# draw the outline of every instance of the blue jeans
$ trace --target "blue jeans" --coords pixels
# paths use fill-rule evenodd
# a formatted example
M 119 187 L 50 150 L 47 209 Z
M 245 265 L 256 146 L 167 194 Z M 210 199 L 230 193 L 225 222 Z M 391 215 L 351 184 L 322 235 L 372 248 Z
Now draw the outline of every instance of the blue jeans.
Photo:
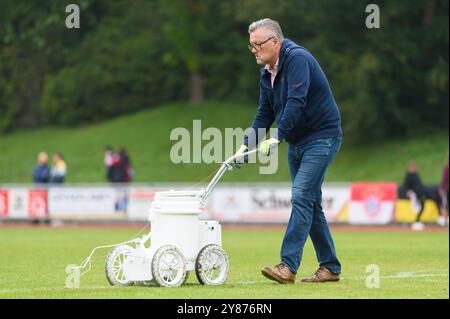
M 281 250 L 281 261 L 289 267 L 292 272 L 296 274 L 301 262 L 304 245 L 309 234 L 315 249 L 317 258 L 321 267 L 325 267 L 336 274 L 341 274 L 341 265 L 337 258 L 334 243 L 321 205 L 322 199 L 321 188 L 327 168 L 332 162 L 340 148 L 342 140 L 341 136 L 314 140 L 303 144 L 290 144 L 288 154 L 289 167 L 292 181 L 292 209 L 290 219 L 284 237 Z

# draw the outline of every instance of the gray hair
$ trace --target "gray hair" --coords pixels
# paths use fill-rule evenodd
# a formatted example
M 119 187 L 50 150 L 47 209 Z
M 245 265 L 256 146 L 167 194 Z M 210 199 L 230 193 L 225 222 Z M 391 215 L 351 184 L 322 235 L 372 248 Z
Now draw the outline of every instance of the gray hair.
M 280 26 L 278 22 L 274 20 L 268 18 L 264 18 L 264 19 L 259 20 L 252 23 L 249 26 L 248 32 L 250 34 L 258 29 L 262 27 L 266 28 L 272 34 L 270 35 L 276 37 L 281 41 L 285 40 Z

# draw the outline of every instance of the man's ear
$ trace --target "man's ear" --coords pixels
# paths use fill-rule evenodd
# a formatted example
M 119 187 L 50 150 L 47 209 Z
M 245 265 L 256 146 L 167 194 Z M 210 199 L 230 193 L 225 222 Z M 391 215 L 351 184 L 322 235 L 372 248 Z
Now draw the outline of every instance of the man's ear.
M 280 44 L 281 45 L 280 39 L 277 37 L 275 37 L 274 40 L 275 40 L 274 43 L 275 45 Z

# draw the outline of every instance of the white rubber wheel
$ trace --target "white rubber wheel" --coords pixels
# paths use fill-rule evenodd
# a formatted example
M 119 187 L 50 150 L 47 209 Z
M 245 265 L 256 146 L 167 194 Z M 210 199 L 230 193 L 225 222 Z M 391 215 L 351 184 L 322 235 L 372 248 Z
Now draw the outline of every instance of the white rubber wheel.
M 127 280 L 122 270 L 122 266 L 126 258 L 127 253 L 133 250 L 133 248 L 126 245 L 116 247 L 110 251 L 106 258 L 106 263 L 105 270 L 107 279 L 110 284 L 114 286 L 131 286 L 135 282 Z
M 214 244 L 210 244 L 202 248 L 197 257 L 195 266 L 195 270 L 197 278 L 200 283 L 204 285 L 219 285 L 223 284 L 226 280 L 228 275 L 229 267 L 228 257 L 226 253 L 222 247 Z
M 158 286 L 163 287 L 176 287 L 181 286 L 185 282 L 186 274 L 187 274 L 186 267 L 186 263 L 185 258 L 180 250 L 175 246 L 169 245 L 162 246 L 156 251 L 152 261 L 152 271 L 153 277 Z

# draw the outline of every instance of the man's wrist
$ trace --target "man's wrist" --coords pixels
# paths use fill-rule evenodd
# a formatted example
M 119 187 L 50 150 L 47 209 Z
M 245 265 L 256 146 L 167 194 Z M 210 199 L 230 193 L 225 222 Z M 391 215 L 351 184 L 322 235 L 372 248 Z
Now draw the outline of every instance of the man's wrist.
M 280 143 L 285 140 L 285 134 L 284 136 L 283 132 L 278 129 L 273 136 L 276 140 L 277 139 Z

